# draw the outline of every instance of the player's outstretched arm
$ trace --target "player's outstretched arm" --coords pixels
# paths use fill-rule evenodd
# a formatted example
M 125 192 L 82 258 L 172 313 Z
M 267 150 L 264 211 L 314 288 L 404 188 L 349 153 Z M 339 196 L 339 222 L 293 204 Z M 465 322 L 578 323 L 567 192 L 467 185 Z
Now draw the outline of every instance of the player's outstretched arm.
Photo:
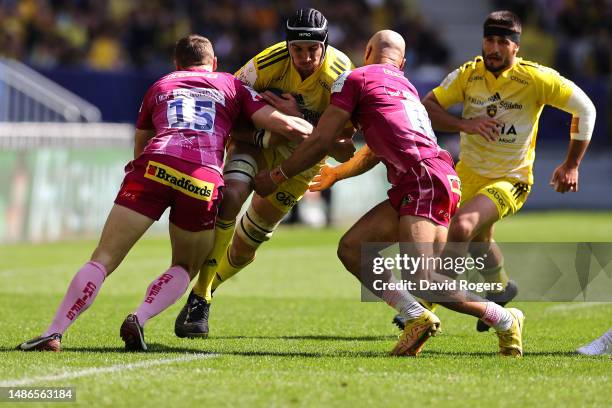
M 135 131 L 134 152 L 134 158 L 137 158 L 141 154 L 149 140 L 155 136 L 155 129 L 138 129 L 138 127 Z
M 284 161 L 281 165 L 271 171 L 266 170 L 259 173 L 255 178 L 255 190 L 262 197 L 271 194 L 279 184 L 313 166 L 325 157 L 332 148 L 334 143 L 344 126 L 350 117 L 350 113 L 331 104 L 325 111 L 320 119 L 317 127 L 313 132 L 311 136 L 302 142 L 289 158 Z
M 321 191 L 329 188 L 338 181 L 360 175 L 368 171 L 376 165 L 380 161 L 367 145 L 362 146 L 350 160 L 337 166 L 331 166 L 325 165 L 315 177 L 309 187 L 309 191 Z
M 596 117 L 596 110 L 592 102 L 584 92 L 577 86 L 573 82 L 567 81 L 572 89 L 572 93 L 567 101 L 564 105 L 552 105 L 572 114 L 572 119 L 570 129 L 570 142 L 566 158 L 563 163 L 555 169 L 551 178 L 550 183 L 556 191 L 561 193 L 578 191 L 579 172 L 578 169 L 586 151 L 591 139 Z
M 434 130 L 445 132 L 463 132 L 467 134 L 477 134 L 482 136 L 489 141 L 493 141 L 497 140 L 498 134 L 498 122 L 490 118 L 480 118 L 464 119 L 456 117 L 447 112 L 440 104 L 433 92 L 429 92 L 423 99 L 422 102 L 426 109 Z
M 254 113 L 251 118 L 254 124 L 258 128 L 264 128 L 269 130 L 272 134 L 277 133 L 282 135 L 291 141 L 300 141 L 306 138 L 312 133 L 313 129 L 312 125 L 303 119 L 301 118 L 286 115 L 280 112 L 271 106 L 265 106 Z

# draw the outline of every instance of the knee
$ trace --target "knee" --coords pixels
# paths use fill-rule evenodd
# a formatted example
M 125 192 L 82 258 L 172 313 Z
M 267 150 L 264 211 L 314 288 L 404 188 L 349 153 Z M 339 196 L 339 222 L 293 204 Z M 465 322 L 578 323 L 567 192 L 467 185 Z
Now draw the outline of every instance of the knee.
M 474 235 L 475 231 L 475 227 L 476 223 L 469 217 L 465 216 L 458 216 L 457 218 L 452 220 L 450 227 L 449 225 L 448 240 L 450 242 L 466 242 L 472 239 Z
M 233 265 L 238 267 L 245 265 L 249 263 L 254 259 L 256 251 L 255 249 L 250 247 L 247 245 L 240 245 L 241 243 L 237 242 L 233 242 L 232 247 L 230 248 L 228 261 Z
M 250 184 L 243 182 L 238 182 L 234 181 L 227 184 L 223 193 L 223 197 L 219 211 L 219 217 L 222 219 L 235 219 L 249 195 L 250 193 Z
M 353 272 L 359 268 L 360 256 L 359 250 L 360 246 L 360 242 L 355 242 L 350 236 L 344 235 L 341 239 L 338 245 L 337 254 L 338 257 L 347 270 Z

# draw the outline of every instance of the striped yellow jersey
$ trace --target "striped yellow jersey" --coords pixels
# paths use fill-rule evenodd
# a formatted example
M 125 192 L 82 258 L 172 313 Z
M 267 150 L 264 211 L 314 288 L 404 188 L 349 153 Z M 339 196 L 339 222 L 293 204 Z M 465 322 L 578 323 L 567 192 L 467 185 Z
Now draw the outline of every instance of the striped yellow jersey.
M 353 68 L 352 62 L 345 54 L 331 46 L 327 46 L 323 62 L 312 75 L 303 80 L 293 64 L 285 40 L 269 47 L 258 54 L 237 71 L 235 76 L 243 82 L 258 91 L 274 88 L 278 89 L 286 93 L 290 93 L 295 97 L 306 120 L 315 124 L 330 102 L 331 86 L 339 75 L 346 70 Z M 293 150 L 295 146 L 287 146 L 288 150 Z
M 446 109 L 457 103 L 463 103 L 463 118 L 489 117 L 495 119 L 500 123 L 498 140 L 494 142 L 490 142 L 480 135 L 461 133 L 460 159 L 467 167 L 480 176 L 493 179 L 506 178 L 533 185 L 532 169 L 535 156 L 535 148 L 539 117 L 545 104 L 564 109 L 572 93 L 571 82 L 552 69 L 518 58 L 513 66 L 501 74 L 497 78 L 485 68 L 483 59 L 479 56 L 463 65 L 448 75 L 433 92 L 441 106 Z

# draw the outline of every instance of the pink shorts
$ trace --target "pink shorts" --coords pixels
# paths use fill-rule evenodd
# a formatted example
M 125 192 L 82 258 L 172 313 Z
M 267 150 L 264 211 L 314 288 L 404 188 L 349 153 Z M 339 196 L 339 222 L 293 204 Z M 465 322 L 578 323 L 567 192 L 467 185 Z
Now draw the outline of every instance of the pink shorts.
M 402 178 L 400 182 L 391 188 L 387 193 L 391 204 L 400 216 L 408 215 L 426 218 L 444 227 L 448 227 L 451 218 L 457 209 L 461 196 L 461 186 L 459 178 L 455 171 L 452 159 L 446 151 L 442 151 L 438 157 L 423 160 L 410 169 Z
M 214 228 L 218 209 L 222 196 L 223 177 L 218 172 L 196 163 L 188 162 L 172 156 L 157 154 L 144 154 L 127 164 L 125 168 L 126 173 L 115 203 L 126 207 L 155 220 L 159 219 L 167 207 L 171 208 L 169 218 L 170 222 L 182 229 L 195 232 Z

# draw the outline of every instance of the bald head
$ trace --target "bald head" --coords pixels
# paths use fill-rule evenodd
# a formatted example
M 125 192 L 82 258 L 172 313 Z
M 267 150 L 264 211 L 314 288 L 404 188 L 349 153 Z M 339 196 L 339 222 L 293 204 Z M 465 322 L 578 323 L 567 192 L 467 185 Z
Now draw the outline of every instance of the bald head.
M 401 69 L 403 66 L 405 61 L 404 57 L 405 51 L 405 42 L 402 36 L 397 32 L 390 30 L 382 30 L 374 34 L 370 39 L 366 48 L 365 61 L 366 65 L 384 63 L 389 63 Z

